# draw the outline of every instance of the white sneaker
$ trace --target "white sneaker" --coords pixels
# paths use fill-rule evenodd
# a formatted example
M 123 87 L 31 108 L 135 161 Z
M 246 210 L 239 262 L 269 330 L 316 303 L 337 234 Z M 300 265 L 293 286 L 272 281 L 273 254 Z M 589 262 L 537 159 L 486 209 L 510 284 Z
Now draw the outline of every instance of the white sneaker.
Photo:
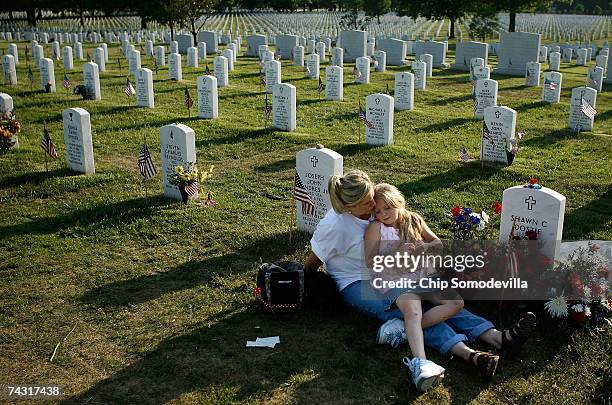
M 407 341 L 405 333 L 405 327 L 404 323 L 401 319 L 397 318 L 393 318 L 382 325 L 379 329 L 376 340 L 378 344 L 389 344 L 393 348 L 397 348 L 401 344 Z
M 442 367 L 429 360 L 416 358 L 410 359 L 404 356 L 403 362 L 409 369 L 412 375 L 413 381 L 417 389 L 423 392 L 436 385 L 444 378 L 445 369 Z

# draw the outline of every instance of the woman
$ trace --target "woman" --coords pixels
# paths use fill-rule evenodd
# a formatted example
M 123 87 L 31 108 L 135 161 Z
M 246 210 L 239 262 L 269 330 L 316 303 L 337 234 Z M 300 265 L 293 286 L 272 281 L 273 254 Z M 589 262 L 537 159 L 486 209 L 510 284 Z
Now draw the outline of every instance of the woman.
M 374 207 L 374 185 L 365 172 L 354 170 L 343 176 L 337 175 L 330 178 L 328 189 L 333 209 L 319 222 L 311 240 L 312 251 L 306 261 L 305 271 L 316 271 L 324 262 L 327 271 L 334 279 L 345 302 L 348 306 L 384 321 L 377 338 L 379 343 L 392 343 L 406 339 L 402 319 L 407 316 L 414 316 L 412 307 L 401 293 L 388 297 L 374 289 L 370 283 L 370 274 L 364 259 L 364 234 L 371 220 L 371 214 Z M 479 339 L 499 349 L 506 350 L 522 342 L 535 326 L 535 317 L 530 313 L 518 322 L 508 331 L 501 332 L 495 329 L 492 323 L 462 308 L 457 314 L 444 321 L 436 311 L 425 311 L 421 318 L 425 344 L 434 348 L 444 355 L 452 353 L 473 364 L 488 378 L 494 375 L 500 357 L 469 348 L 464 342 Z M 415 387 L 424 391 L 438 383 L 444 376 L 444 369 L 423 357 L 404 358 L 404 364 L 410 369 Z

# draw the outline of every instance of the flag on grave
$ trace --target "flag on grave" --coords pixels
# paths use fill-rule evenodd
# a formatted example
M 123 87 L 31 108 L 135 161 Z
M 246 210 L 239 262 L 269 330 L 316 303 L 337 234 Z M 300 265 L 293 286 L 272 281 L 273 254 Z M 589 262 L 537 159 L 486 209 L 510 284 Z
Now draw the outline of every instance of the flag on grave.
M 58 156 L 56 151 L 55 146 L 50 137 L 49 133 L 46 128 L 46 124 L 43 129 L 43 134 L 41 142 L 41 146 L 47 155 L 53 159 L 56 159 Z
M 35 84 L 35 80 L 33 72 L 30 66 L 28 64 L 28 70 L 27 75 L 31 85 L 33 85 Z
M 208 64 L 206 64 L 204 72 L 205 75 L 211 75 L 211 72 L 209 68 Z
M 316 207 L 314 203 L 310 197 L 301 180 L 299 175 L 296 170 L 294 189 L 293 193 L 295 200 L 301 202 L 302 213 L 306 215 L 314 215 Z
M 187 195 L 191 197 L 192 196 L 198 193 L 199 187 L 199 183 L 196 181 L 185 186 L 185 191 Z
M 367 120 L 366 114 L 364 110 L 362 110 L 361 105 L 359 100 L 359 107 L 358 116 L 359 120 L 363 122 L 366 126 L 367 127 L 371 129 L 375 127 L 374 126 L 369 120 Z
M 324 86 L 322 81 L 321 78 L 322 77 L 319 77 L 318 84 L 318 92 L 319 94 L 324 90 Z
M 589 75 L 587 79 L 587 85 L 590 87 L 594 87 L 594 88 L 598 87 L 598 82 L 591 76 L 593 75 Z
M 460 149 L 459 155 L 459 159 L 463 162 L 467 162 L 469 160 L 469 156 L 467 151 L 465 147 L 463 145 Z
M 580 108 L 583 113 L 590 119 L 594 119 L 595 116 L 597 112 L 594 107 L 593 107 L 583 98 L 581 98 L 581 103 Z
M 483 126 L 482 139 L 487 139 L 493 145 L 494 145 L 494 141 L 492 137 L 489 129 L 486 123 L 487 122 L 483 120 Z
M 189 109 L 193 106 L 194 102 L 190 95 L 190 94 L 187 88 L 186 88 L 184 93 L 185 103 L 186 108 Z
M 127 97 L 129 97 L 135 94 L 135 90 L 129 78 L 126 79 L 126 84 L 124 89 L 124 93 L 125 93 Z
M 153 177 L 158 173 L 153 162 L 146 143 L 143 143 L 140 152 L 138 160 L 138 165 L 140 173 L 146 181 L 147 180 Z
M 361 73 L 359 69 L 355 66 L 352 72 L 355 78 L 355 80 L 359 79 L 361 77 Z
M 553 81 L 546 79 L 545 78 L 544 85 L 544 86 L 551 90 L 555 90 L 557 86 L 557 85 L 558 84 Z
M 270 113 L 271 115 L 272 108 L 268 103 L 268 97 L 266 92 L 265 105 L 263 110 L 264 112 L 264 117 L 266 121 L 270 118 Z
M 68 77 L 67 78 L 67 74 L 64 74 L 63 82 L 63 86 L 65 89 L 69 89 L 71 87 L 71 83 Z

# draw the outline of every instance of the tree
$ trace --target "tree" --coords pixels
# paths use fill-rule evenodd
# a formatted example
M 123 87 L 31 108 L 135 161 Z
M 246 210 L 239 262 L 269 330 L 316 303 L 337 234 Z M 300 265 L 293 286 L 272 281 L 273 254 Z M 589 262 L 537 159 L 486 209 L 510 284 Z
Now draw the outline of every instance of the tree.
M 476 9 L 476 5 L 480 6 L 481 3 L 474 0 L 433 0 L 429 1 L 419 0 L 399 0 L 397 10 L 399 15 L 409 16 L 415 19 L 421 17 L 432 19 L 441 19 L 448 18 L 450 21 L 450 38 L 455 38 L 455 23 L 457 21 Z
M 363 18 L 361 18 L 359 13 L 363 6 L 362 0 L 346 0 L 344 4 L 345 9 L 346 13 L 341 17 L 339 24 L 341 28 L 346 29 L 362 30 L 366 30 L 371 21 L 371 16 L 366 16 Z
M 478 38 L 482 38 L 482 42 L 486 42 L 486 35 L 493 35 L 501 29 L 501 25 L 495 14 L 489 14 L 474 15 L 470 22 L 468 26 L 471 34 Z
M 380 16 L 387 13 L 391 10 L 391 0 L 369 0 L 364 2 L 363 7 L 366 15 L 372 16 L 377 18 L 378 24 L 380 24 Z

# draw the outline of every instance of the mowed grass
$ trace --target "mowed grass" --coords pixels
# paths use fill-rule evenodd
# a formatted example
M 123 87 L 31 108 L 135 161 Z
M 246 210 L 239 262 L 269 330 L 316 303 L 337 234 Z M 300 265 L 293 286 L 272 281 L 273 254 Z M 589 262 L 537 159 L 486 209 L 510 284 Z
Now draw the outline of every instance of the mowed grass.
M 391 67 L 386 73 L 372 73 L 371 85 L 352 85 L 352 63 L 345 66 L 344 102 L 319 101 L 316 80 L 306 79 L 302 70 L 283 60 L 282 79 L 297 87 L 297 131 L 288 134 L 269 129 L 262 117 L 265 94 L 259 84 L 257 60 L 240 56 L 227 88 L 219 89 L 219 120 L 190 119 L 182 101 L 185 87 L 196 99 L 195 80 L 205 70 L 188 68 L 183 57 L 183 82 L 167 81 L 167 66 L 154 75 L 155 109 L 140 109 L 122 93 L 128 63 L 118 66 L 119 48 L 112 43 L 107 73 L 101 73 L 102 101 L 86 101 L 63 91 L 61 61 L 54 64 L 58 93 L 47 95 L 29 87 L 22 41 L 17 86 L 0 88 L 14 97 L 15 110 L 24 127 L 20 135 L 21 148 L 0 157 L 0 383 L 59 384 L 65 389 L 67 403 L 229 403 L 233 402 L 308 403 L 548 403 L 598 403 L 610 401 L 612 331 L 591 336 L 548 321 L 542 325 L 520 358 L 504 362 L 493 384 L 489 385 L 458 359 L 444 359 L 429 349 L 430 357 L 448 369 L 443 384 L 424 394 L 416 393 L 400 360 L 408 350 L 377 346 L 374 339 L 379 323 L 341 308 L 326 312 L 303 311 L 291 320 L 262 315 L 252 294 L 253 278 L 259 263 L 282 259 L 303 260 L 309 249 L 308 236 L 295 232 L 292 192 L 296 151 L 321 143 L 343 155 L 345 170 L 355 168 L 367 171 L 374 181 L 395 183 L 406 195 L 409 207 L 422 214 L 439 237 L 452 236 L 446 214 L 454 202 L 481 210 L 500 200 L 504 189 L 534 177 L 567 197 L 564 240 L 612 238 L 612 100 L 610 84 L 598 96 L 594 132 L 575 134 L 567 126 L 571 88 L 585 84 L 587 68 L 562 63 L 563 83 L 562 102 L 553 106 L 539 103 L 541 88 L 525 87 L 523 78 L 492 75 L 499 83 L 498 103 L 518 110 L 517 129 L 525 133 L 521 152 L 510 167 L 483 166 L 477 161 L 461 165 L 457 156 L 462 144 L 477 159 L 482 123 L 473 119 L 468 73 L 435 69 L 425 92 L 415 92 L 415 110 L 395 113 L 393 147 L 367 147 L 363 143 L 364 127 L 357 122 L 357 102 L 393 83 L 393 74 L 403 69 Z M 218 204 L 212 208 L 164 199 L 160 174 L 150 182 L 146 196 L 135 162 L 145 136 L 159 169 L 159 127 L 174 122 L 186 124 L 196 131 L 197 161 L 202 168 L 214 163 L 216 173 L 206 186 Z M 69 107 L 82 107 L 91 113 L 96 173 L 87 177 L 66 170 L 61 111 Z M 39 141 L 45 120 L 60 157 L 46 171 Z M 488 316 L 501 327 L 512 323 L 515 312 L 496 313 L 497 305 L 467 303 L 468 308 Z M 245 349 L 245 341 L 279 334 L 282 343 L 276 349 Z M 74 85 L 82 83 L 82 61 L 75 61 L 75 70 L 66 72 Z M 152 59 L 142 56 L 142 65 L 152 69 Z M 58 341 L 60 346 L 53 362 L 48 361 Z M 84 52 L 93 55 L 93 45 L 85 43 Z M 447 61 L 454 61 L 453 43 Z

